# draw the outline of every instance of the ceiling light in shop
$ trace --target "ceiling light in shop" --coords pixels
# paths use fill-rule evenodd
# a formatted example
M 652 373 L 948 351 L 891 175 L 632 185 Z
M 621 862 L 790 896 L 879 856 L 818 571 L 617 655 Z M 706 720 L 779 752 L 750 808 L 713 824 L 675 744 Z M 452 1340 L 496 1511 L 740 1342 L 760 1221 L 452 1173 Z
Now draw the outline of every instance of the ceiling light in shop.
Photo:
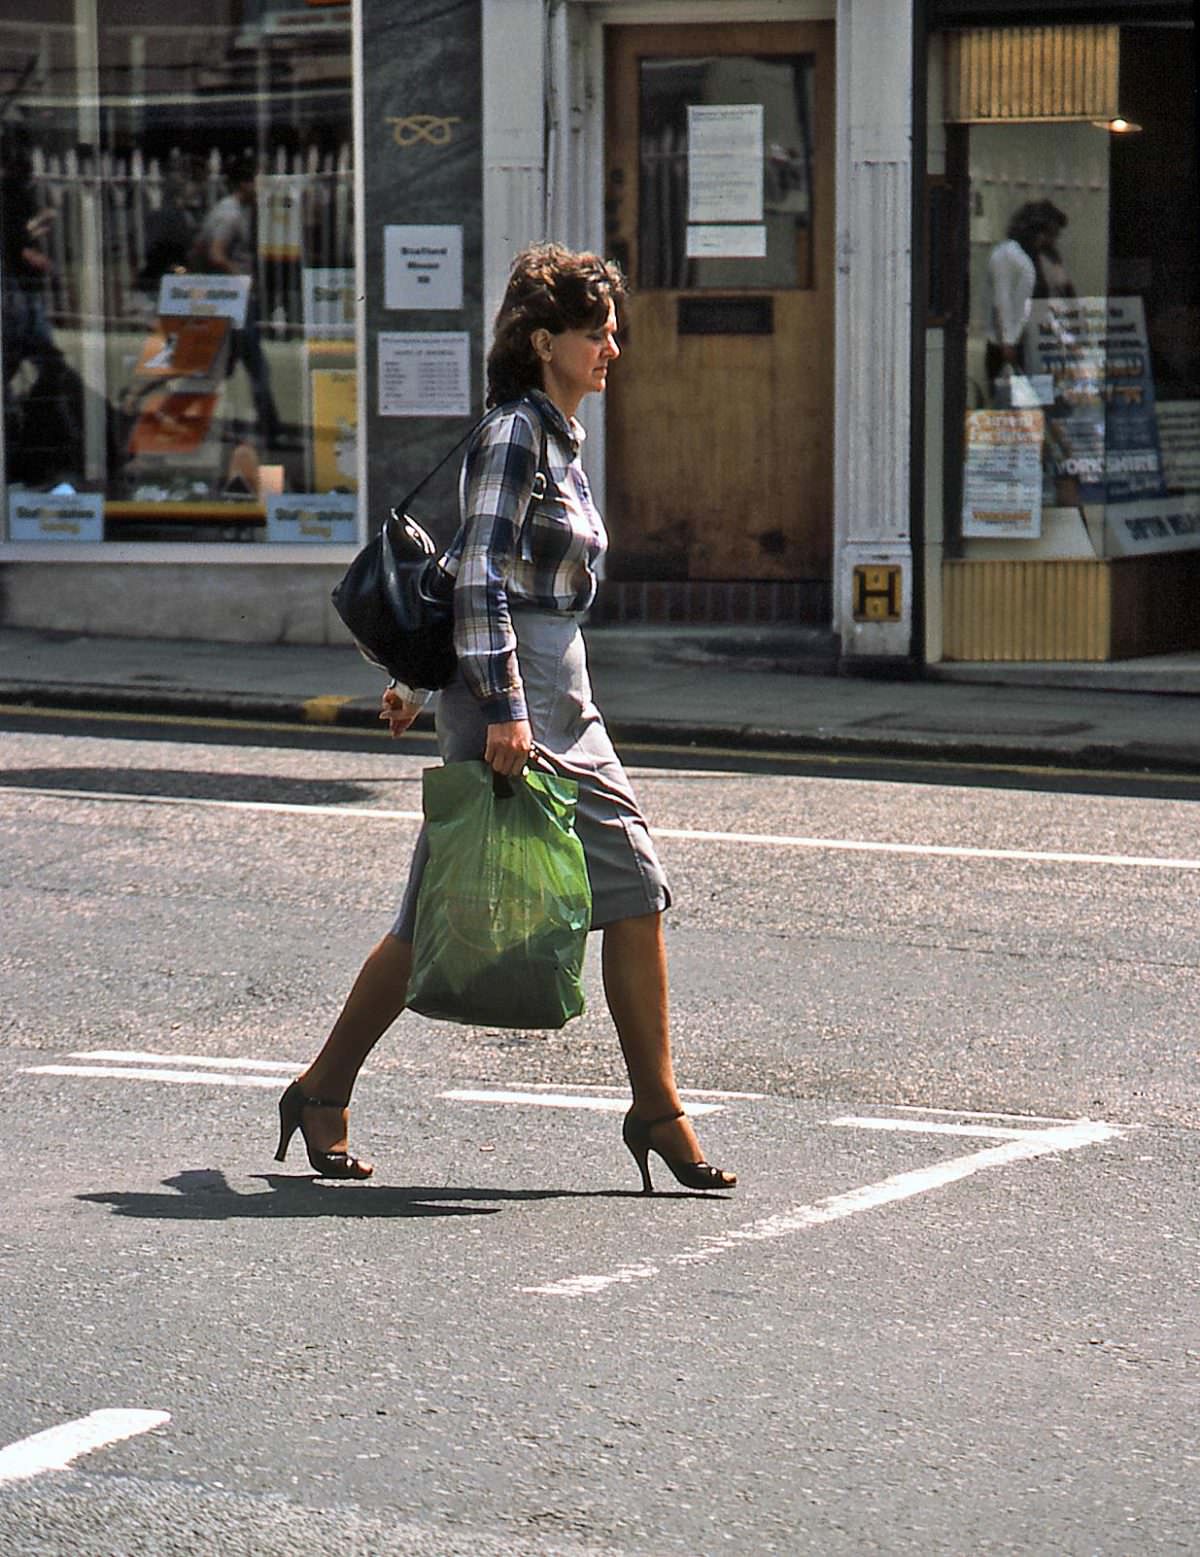
M 1119 114 L 1109 119 L 1092 121 L 1094 126 L 1105 130 L 1113 134 L 1121 135 L 1141 132 L 1143 128 L 1140 124 L 1133 122 Z

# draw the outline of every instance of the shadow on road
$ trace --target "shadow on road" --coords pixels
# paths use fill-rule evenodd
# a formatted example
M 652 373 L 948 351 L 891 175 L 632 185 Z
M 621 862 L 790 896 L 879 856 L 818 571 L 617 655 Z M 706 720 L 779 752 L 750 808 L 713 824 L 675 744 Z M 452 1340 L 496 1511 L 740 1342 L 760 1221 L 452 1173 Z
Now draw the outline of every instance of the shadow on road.
M 10 788 L 44 788 L 92 793 L 302 805 L 368 804 L 375 798 L 377 787 L 366 781 L 311 779 L 260 774 L 246 774 L 129 767 L 45 767 L 12 768 L 0 772 L 0 785 Z
M 79 1201 L 110 1206 L 116 1215 L 144 1219 L 214 1221 L 240 1219 L 368 1218 L 494 1215 L 501 1207 L 487 1202 L 525 1202 L 560 1199 L 641 1198 L 640 1191 L 608 1191 L 526 1190 L 489 1187 L 353 1185 L 328 1183 L 310 1175 L 300 1176 L 273 1174 L 256 1176 L 269 1186 L 269 1192 L 244 1193 L 230 1186 L 220 1170 L 185 1170 L 163 1182 L 173 1193 L 118 1191 L 92 1192 L 76 1196 Z M 675 1194 L 668 1198 L 726 1198 L 691 1194 Z M 465 1205 L 460 1202 L 483 1202 L 477 1205 Z

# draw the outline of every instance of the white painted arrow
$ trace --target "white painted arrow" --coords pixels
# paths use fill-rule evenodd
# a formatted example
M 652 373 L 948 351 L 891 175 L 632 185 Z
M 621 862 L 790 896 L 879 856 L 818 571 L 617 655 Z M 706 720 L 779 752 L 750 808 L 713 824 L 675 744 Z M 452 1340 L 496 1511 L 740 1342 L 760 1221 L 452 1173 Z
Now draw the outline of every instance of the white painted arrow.
M 161 1426 L 170 1420 L 170 1414 L 164 1411 L 114 1408 L 96 1410 L 85 1416 L 39 1432 L 0 1449 L 0 1486 L 28 1479 L 49 1471 L 62 1469 L 81 1456 Z

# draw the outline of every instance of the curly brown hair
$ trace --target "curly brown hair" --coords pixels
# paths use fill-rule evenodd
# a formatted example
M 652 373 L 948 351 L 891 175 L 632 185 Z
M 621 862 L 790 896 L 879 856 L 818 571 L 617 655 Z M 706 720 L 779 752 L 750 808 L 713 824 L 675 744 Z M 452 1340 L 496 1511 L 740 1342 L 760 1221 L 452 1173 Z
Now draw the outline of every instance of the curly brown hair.
M 529 246 L 514 259 L 503 300 L 496 316 L 492 345 L 487 360 L 487 407 L 521 398 L 529 389 L 542 386 L 542 364 L 532 344 L 532 334 L 542 327 L 554 335 L 570 329 L 596 329 L 604 326 L 610 305 L 626 295 L 626 280 L 617 264 L 590 252 L 573 251 L 558 243 L 542 243 Z

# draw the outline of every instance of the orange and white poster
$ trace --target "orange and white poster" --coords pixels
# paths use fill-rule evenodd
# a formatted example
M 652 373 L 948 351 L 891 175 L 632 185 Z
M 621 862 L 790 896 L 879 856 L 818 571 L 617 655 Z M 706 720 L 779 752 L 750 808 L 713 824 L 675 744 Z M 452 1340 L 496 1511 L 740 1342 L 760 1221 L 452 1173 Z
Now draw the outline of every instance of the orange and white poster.
M 203 445 L 211 425 L 218 398 L 216 394 L 187 392 L 154 392 L 146 400 L 130 441 L 130 451 L 134 456 L 171 454 L 176 456 L 194 454 Z
M 229 322 L 221 318 L 169 318 L 160 320 L 158 328 L 147 337 L 135 369 L 136 377 L 144 379 L 181 377 L 202 378 L 216 377 L 218 369 L 218 359 L 229 332 Z
M 977 410 L 966 414 L 962 535 L 969 537 L 1007 537 L 1038 538 L 1041 533 L 1042 495 L 1042 456 L 1045 422 L 1041 409 Z

